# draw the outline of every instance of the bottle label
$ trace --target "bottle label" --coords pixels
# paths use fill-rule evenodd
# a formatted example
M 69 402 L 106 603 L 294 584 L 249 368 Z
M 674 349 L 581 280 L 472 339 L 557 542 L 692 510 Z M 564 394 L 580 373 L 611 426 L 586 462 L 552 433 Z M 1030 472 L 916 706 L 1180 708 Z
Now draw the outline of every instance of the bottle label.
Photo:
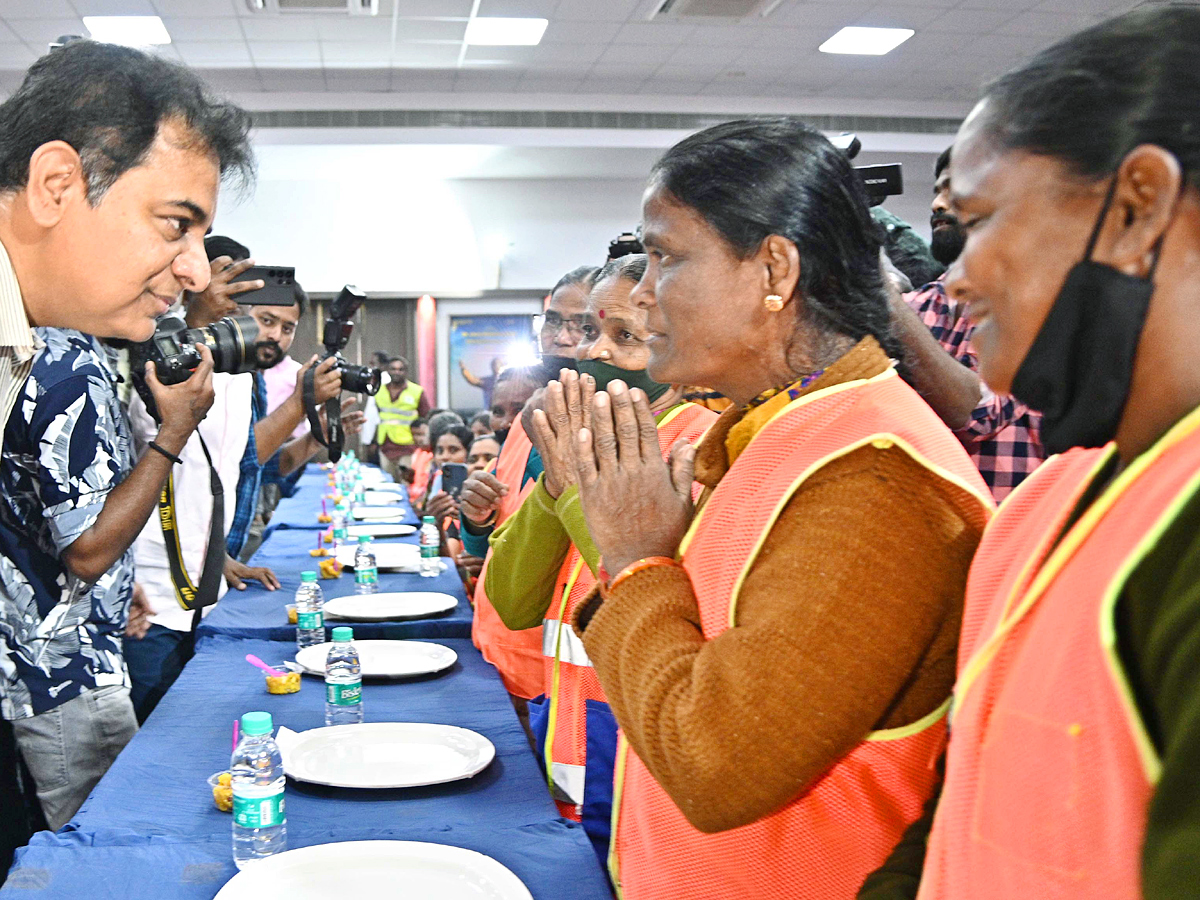
M 327 696 L 327 702 L 334 705 L 347 707 L 362 704 L 361 680 L 350 683 L 336 683 L 326 682 Z
M 265 828 L 286 824 L 284 790 L 282 786 L 239 785 L 235 783 L 233 787 L 233 820 L 238 826 L 248 828 Z
M 366 567 L 356 568 L 355 573 L 355 584 L 376 584 L 378 581 L 378 571 L 376 566 Z
M 435 559 L 439 557 L 439 545 L 428 545 L 422 544 L 420 550 L 421 559 Z
M 298 612 L 297 617 L 297 622 L 299 630 L 313 630 L 323 628 L 323 611 L 316 611 Z

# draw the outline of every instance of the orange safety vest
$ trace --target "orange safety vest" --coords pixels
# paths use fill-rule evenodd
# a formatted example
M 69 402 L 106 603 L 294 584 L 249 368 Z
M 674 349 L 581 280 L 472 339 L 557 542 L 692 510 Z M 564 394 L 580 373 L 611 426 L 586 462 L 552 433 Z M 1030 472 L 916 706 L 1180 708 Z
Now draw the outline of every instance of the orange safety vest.
M 968 582 L 967 609 L 945 786 L 932 831 L 920 894 L 922 900 L 1029 898 L 1040 900 L 1140 898 L 1140 859 L 1149 805 L 1162 765 L 1143 723 L 1117 650 L 1115 610 L 1129 577 L 1200 488 L 1200 409 L 1191 413 L 1116 478 L 1064 535 L 1066 523 L 1084 493 L 1116 452 L 1116 447 L 1070 451 L 1043 465 L 1004 505 L 979 547 Z
M 561 814 L 575 821 L 581 821 L 588 754 L 587 701 L 608 702 L 580 639 L 569 624 L 578 606 L 596 585 L 596 579 L 573 544 L 560 570 L 554 595 L 560 602 L 549 607 L 543 625 L 544 683 L 548 689 L 549 703 L 545 757 L 549 784 Z M 696 444 L 718 416 L 699 404 L 683 403 L 668 412 L 658 426 L 659 443 L 665 458 L 675 442 L 681 438 Z M 603 777 L 611 789 L 611 767 Z M 699 494 L 699 486 L 695 484 L 694 494 Z
M 497 668 L 508 692 L 529 700 L 544 693 L 541 654 L 541 631 L 538 627 L 514 631 L 507 628 L 487 597 L 484 587 L 487 567 L 491 557 L 490 548 L 478 580 L 474 596 L 473 641 L 487 661 Z M 501 502 L 495 522 L 497 527 L 515 513 L 536 484 L 532 481 L 522 487 L 523 478 L 533 444 L 525 433 L 519 417 L 513 422 L 497 461 L 496 478 L 510 488 Z
M 851 900 L 867 875 L 882 864 L 909 824 L 917 819 L 936 782 L 935 763 L 944 746 L 947 703 L 909 726 L 874 732 L 781 810 L 747 825 L 714 834 L 703 834 L 691 825 L 623 738 L 617 757 L 610 870 L 620 893 L 628 900 L 777 900 L 781 898 Z M 681 547 L 683 564 L 695 589 L 703 634 L 709 641 L 737 624 L 737 599 L 744 577 L 781 510 L 809 476 L 828 463 L 864 446 L 899 447 L 932 472 L 975 497 L 981 527 L 994 507 L 989 491 L 958 440 L 891 368 L 877 377 L 841 384 L 797 398 L 776 414 L 737 459 L 693 522 Z
M 414 473 L 414 480 L 409 489 L 410 499 L 415 506 L 424 497 L 432 470 L 433 452 L 418 447 L 412 454 L 411 466 Z

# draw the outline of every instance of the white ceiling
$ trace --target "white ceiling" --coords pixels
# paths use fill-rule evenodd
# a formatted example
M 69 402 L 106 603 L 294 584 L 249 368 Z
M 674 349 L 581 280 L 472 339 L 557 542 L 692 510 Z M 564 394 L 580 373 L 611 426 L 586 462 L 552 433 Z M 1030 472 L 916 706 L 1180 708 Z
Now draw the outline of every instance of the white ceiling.
M 754 101 L 746 109 L 790 111 L 798 102 L 838 111 L 841 101 L 885 115 L 960 112 L 977 94 L 980 85 L 1048 43 L 1101 18 L 1140 5 L 1131 0 L 785 0 L 768 16 L 734 20 L 647 21 L 661 0 L 481 0 L 479 16 L 541 16 L 551 20 L 542 43 L 535 47 L 469 47 L 463 56 L 462 37 L 473 0 L 381 0 L 378 17 L 251 13 L 243 0 L 0 0 L 0 89 L 10 91 L 24 70 L 60 33 L 85 33 L 81 15 L 160 14 L 175 42 L 161 52 L 203 71 L 211 83 L 260 109 L 340 108 L 360 97 L 368 106 L 404 105 L 406 97 L 422 97 L 423 106 L 525 108 L 571 108 L 564 98 L 576 97 L 574 108 L 736 109 L 740 100 Z M 915 28 L 916 36 L 885 57 L 845 57 L 817 53 L 818 45 L 846 24 Z

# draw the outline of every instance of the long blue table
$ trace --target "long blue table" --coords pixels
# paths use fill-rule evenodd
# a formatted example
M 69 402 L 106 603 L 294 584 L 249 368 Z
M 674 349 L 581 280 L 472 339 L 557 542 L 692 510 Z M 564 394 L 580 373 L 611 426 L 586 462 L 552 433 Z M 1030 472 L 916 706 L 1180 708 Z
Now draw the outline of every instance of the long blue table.
M 259 708 L 271 712 L 276 723 L 298 731 L 323 725 L 324 695 L 320 679 L 306 676 L 299 694 L 267 695 L 261 674 L 243 660 L 247 652 L 269 659 L 279 655 L 279 644 L 219 637 L 200 640 L 195 657 L 65 830 L 42 835 L 20 852 L 3 893 L 19 897 L 211 897 L 234 872 L 230 846 L 230 816 L 215 809 L 205 778 L 228 765 L 232 721 L 243 712 Z M 510 866 L 538 898 L 608 898 L 610 892 L 591 846 L 580 828 L 558 818 L 540 771 L 501 683 L 468 640 L 445 640 L 460 656 L 446 673 L 402 682 L 367 682 L 364 688 L 365 721 L 418 721 L 464 726 L 488 737 L 496 747 L 496 760 L 475 778 L 445 785 L 398 790 L 350 790 L 287 782 L 288 846 L 294 848 L 339 841 L 377 839 L 427 840 L 475 849 Z
M 297 489 L 293 496 L 281 500 L 275 510 L 268 527 L 268 533 L 282 529 L 320 530 L 329 526 L 318 521 L 322 499 L 326 493 L 332 491 L 328 484 L 327 472 L 317 467 L 310 467 L 297 483 Z M 404 498 L 405 522 L 409 524 L 420 524 L 405 494 Z M 326 510 L 332 514 L 332 503 L 327 501 Z
M 270 567 L 280 579 L 281 589 L 272 592 L 251 581 L 245 591 L 230 591 L 203 620 L 198 630 L 199 637 L 223 636 L 278 641 L 295 641 L 296 626 L 288 624 L 286 604 L 293 602 L 302 571 L 316 568 L 319 561 L 308 553 L 316 546 L 317 532 L 291 529 L 275 531 L 251 559 L 250 565 Z M 327 621 L 327 631 L 337 624 L 351 624 L 361 639 L 465 638 L 470 636 L 473 613 L 461 580 L 450 560 L 443 560 L 445 567 L 440 575 L 429 579 L 416 574 L 380 572 L 379 592 L 431 591 L 449 594 L 457 598 L 458 604 L 452 611 L 434 617 L 394 622 L 358 623 Z M 337 580 L 323 580 L 319 583 L 326 599 L 354 594 L 353 572 L 347 571 Z M 416 535 L 387 541 L 416 543 Z

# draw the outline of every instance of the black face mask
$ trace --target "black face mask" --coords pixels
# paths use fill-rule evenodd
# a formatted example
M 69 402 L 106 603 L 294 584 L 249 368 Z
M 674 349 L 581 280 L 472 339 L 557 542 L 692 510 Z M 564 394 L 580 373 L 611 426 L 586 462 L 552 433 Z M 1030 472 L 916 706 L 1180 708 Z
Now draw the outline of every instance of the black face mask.
M 510 428 L 495 429 L 494 434 L 498 442 L 503 446 L 510 431 Z
M 1144 278 L 1131 276 L 1090 259 L 1115 192 L 1115 177 L 1081 261 L 1071 269 L 1055 302 L 1013 380 L 1012 394 L 1044 417 L 1040 435 L 1048 454 L 1061 453 L 1073 447 L 1100 447 L 1114 438 L 1128 397 L 1137 347 L 1154 288 L 1153 279 L 1164 238 L 1159 239 L 1149 274 Z

